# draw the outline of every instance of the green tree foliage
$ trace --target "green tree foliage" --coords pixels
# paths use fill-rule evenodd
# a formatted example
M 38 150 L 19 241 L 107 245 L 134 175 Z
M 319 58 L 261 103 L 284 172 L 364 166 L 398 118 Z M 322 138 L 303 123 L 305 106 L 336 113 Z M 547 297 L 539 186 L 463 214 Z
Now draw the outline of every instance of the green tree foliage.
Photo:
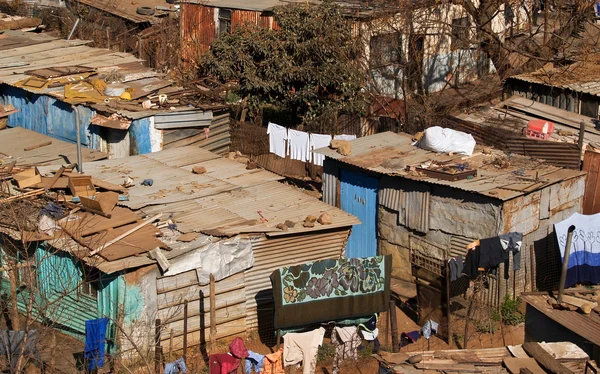
M 366 108 L 366 96 L 363 92 L 365 73 L 361 67 L 362 43 L 352 31 L 352 25 L 344 17 L 340 8 L 328 0 L 320 5 L 288 5 L 274 8 L 275 19 L 278 27 L 274 30 L 248 24 L 236 28 L 232 33 L 220 36 L 211 46 L 201 63 L 202 73 L 212 75 L 223 81 L 238 81 L 237 94 L 246 99 L 249 109 L 255 113 L 261 106 L 272 105 L 297 115 L 309 129 L 311 123 L 323 115 L 337 112 L 360 113 Z

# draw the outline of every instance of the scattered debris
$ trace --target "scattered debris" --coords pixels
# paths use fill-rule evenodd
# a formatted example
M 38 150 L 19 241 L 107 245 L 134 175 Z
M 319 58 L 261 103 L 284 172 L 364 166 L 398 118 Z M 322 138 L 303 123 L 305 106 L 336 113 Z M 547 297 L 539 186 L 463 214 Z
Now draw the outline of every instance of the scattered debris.
M 303 227 L 310 228 L 314 227 L 317 220 L 317 217 L 312 215 L 310 215 L 306 217 L 303 223 Z
M 276 228 L 277 228 L 283 231 L 288 231 L 288 229 L 289 229 L 287 225 L 283 223 L 278 223 L 280 224 L 277 224 Z
M 332 149 L 336 149 L 338 153 L 344 156 L 347 156 L 351 154 L 351 145 L 349 141 L 343 140 L 332 140 L 330 146 Z
M 195 174 L 203 174 L 207 172 L 207 169 L 203 166 L 195 166 L 192 168 L 192 172 Z
M 291 220 L 287 220 L 286 219 L 285 224 L 288 228 L 293 228 L 295 226 L 295 222 L 289 221 Z
M 248 161 L 246 168 L 246 170 L 253 170 L 258 168 L 258 166 L 256 162 L 252 161 Z
M 322 225 L 326 225 L 334 223 L 333 222 L 332 217 L 326 212 L 324 212 L 318 217 L 317 222 L 320 223 Z

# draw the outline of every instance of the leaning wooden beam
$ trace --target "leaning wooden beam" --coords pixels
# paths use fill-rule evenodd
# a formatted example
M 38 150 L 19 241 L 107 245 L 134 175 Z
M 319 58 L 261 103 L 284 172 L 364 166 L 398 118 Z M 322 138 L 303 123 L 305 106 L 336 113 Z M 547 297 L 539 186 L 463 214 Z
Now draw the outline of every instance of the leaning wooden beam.
M 536 342 L 527 342 L 522 345 L 522 347 L 528 355 L 534 358 L 542 368 L 544 368 L 547 372 L 555 374 L 575 374 L 563 365 L 545 350 Z
M 31 191 L 18 195 L 16 195 L 0 200 L 0 203 L 6 203 L 12 201 L 35 196 L 43 194 L 45 190 L 42 188 L 43 189 L 39 189 Z
M 107 242 L 89 254 L 90 257 L 100 252 L 107 247 L 121 240 L 131 234 L 137 231 L 146 225 L 151 223 L 160 217 L 163 213 L 160 213 L 144 221 L 126 232 Z

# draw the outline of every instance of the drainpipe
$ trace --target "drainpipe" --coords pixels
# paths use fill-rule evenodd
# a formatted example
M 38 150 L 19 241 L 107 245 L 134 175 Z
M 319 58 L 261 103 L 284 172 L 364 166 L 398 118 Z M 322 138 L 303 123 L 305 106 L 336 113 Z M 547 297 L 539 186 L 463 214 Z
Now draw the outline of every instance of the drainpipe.
M 557 301 L 559 305 L 562 301 L 562 300 L 566 278 L 568 267 L 568 263 L 570 252 L 570 248 L 571 246 L 573 233 L 575 229 L 575 225 L 571 225 L 568 229 L 567 239 L 564 253 L 564 257 L 563 261 L 560 281 Z
M 80 122 L 79 113 L 79 111 L 77 105 L 73 106 L 76 117 L 76 135 L 77 157 L 77 168 L 79 172 L 79 173 L 83 173 L 81 146 Z

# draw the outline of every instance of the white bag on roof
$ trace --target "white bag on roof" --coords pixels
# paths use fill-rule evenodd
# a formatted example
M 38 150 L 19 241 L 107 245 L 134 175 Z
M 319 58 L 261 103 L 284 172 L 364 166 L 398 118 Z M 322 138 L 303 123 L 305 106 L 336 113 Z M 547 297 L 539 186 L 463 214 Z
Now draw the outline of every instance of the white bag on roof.
M 457 154 L 472 155 L 476 143 L 473 137 L 469 134 L 451 129 L 434 126 L 425 130 L 423 135 L 418 144 L 421 148 L 440 153 L 452 153 Z

